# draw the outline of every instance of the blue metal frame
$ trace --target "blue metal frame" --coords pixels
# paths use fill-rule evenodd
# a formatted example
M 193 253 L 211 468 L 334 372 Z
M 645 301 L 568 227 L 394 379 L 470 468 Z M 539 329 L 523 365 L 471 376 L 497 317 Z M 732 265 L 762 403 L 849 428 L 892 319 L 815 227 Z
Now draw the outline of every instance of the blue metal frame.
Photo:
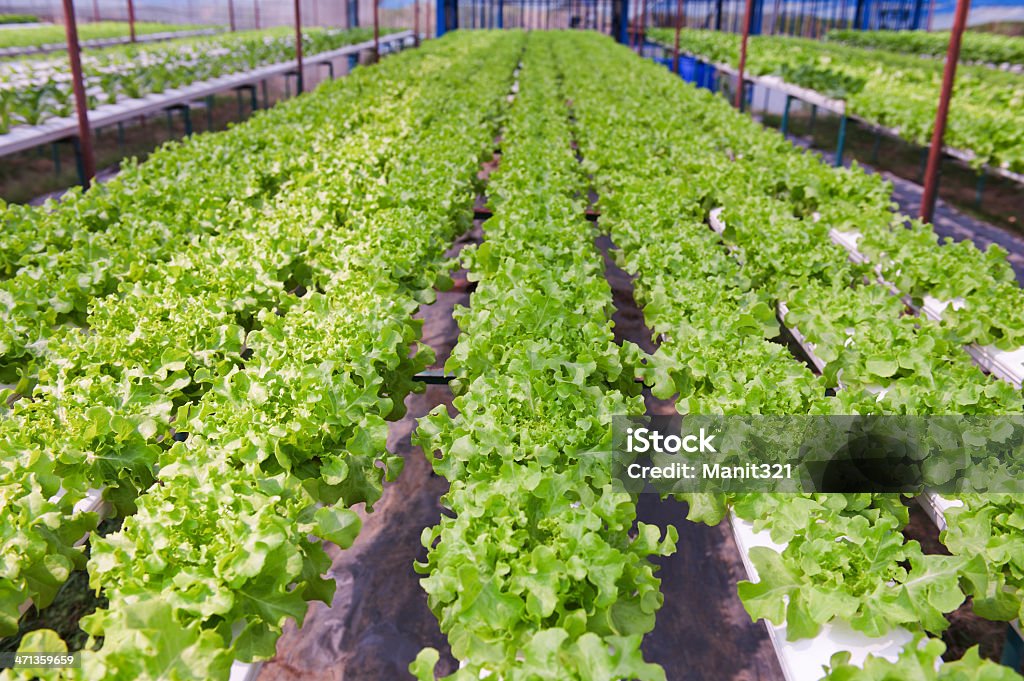
M 620 33 L 618 40 L 620 43 L 628 45 L 630 41 L 629 40 L 629 0 L 621 0 L 622 4 L 622 16 L 620 28 Z M 613 5 L 613 15 L 614 13 L 614 3 Z
M 449 30 L 454 30 L 458 29 L 458 0 L 438 0 L 436 4 L 437 20 L 436 33 L 436 37 L 440 37 Z M 446 15 L 450 10 L 452 17 L 452 25 L 448 26 Z
M 763 0 L 753 0 L 751 23 L 749 33 L 751 35 L 757 35 L 761 34 L 762 30 L 764 4 Z
M 766 30 L 783 33 L 796 27 L 787 25 L 794 16 L 817 16 L 825 26 L 849 24 L 852 29 L 867 30 L 883 28 L 921 29 L 926 17 L 926 0 L 853 0 L 844 16 L 839 13 L 844 0 L 816 0 L 813 4 L 808 0 L 781 0 L 778 14 L 763 0 L 754 0 L 750 35 L 764 34 Z M 491 27 L 501 29 L 506 27 L 505 0 L 436 0 L 437 35 L 459 28 L 460 23 L 466 27 Z M 686 0 L 687 25 L 736 32 L 741 29 L 743 11 L 740 0 Z M 629 16 L 632 0 L 602 0 L 603 11 L 610 11 L 613 18 L 613 37 L 621 43 L 629 44 Z M 674 4 L 665 0 L 647 0 L 654 11 L 670 17 L 674 12 Z M 538 8 L 531 0 L 526 0 L 516 6 Z M 510 14 L 509 22 L 522 21 L 521 14 L 514 20 Z M 590 7 L 590 1 L 582 0 L 582 7 Z M 354 8 L 354 0 L 346 0 L 350 8 Z M 770 27 L 765 21 L 770 12 Z

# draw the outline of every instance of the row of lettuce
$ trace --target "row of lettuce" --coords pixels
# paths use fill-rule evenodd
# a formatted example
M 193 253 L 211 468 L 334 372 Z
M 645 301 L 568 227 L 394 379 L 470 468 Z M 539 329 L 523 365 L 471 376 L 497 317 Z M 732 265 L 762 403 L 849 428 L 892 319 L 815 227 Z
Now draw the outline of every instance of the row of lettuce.
M 132 281 L 141 276 L 140 262 L 162 262 L 199 236 L 215 233 L 239 219 L 239 213 L 259 207 L 294 174 L 303 172 L 297 157 L 290 157 L 287 150 L 302 146 L 314 127 L 302 123 L 276 128 L 268 117 L 223 138 L 206 136 L 184 145 L 170 145 L 140 166 L 129 160 L 122 163 L 117 191 L 99 190 L 84 198 L 76 188 L 61 200 L 61 210 L 53 210 L 52 202 L 41 210 L 25 206 L 0 204 L 5 230 L 0 245 L 0 296 L 5 303 L 0 315 L 0 382 L 21 393 L 30 392 L 38 369 L 36 361 L 52 337 L 68 324 L 83 325 L 91 299 L 113 293 L 122 281 Z M 358 110 L 334 124 L 341 127 L 360 125 L 365 119 Z M 343 40 L 356 43 L 366 36 L 358 31 L 345 32 Z
M 416 568 L 427 576 L 421 581 L 456 658 L 464 663 L 455 679 L 665 679 L 663 669 L 644 661 L 640 651 L 641 635 L 651 630 L 663 598 L 649 556 L 674 552 L 675 532 L 636 522 L 635 498 L 612 488 L 610 461 L 598 453 L 608 447 L 612 415 L 644 413 L 644 405 L 631 368 L 639 357 L 637 346 L 616 344 L 611 327 L 612 296 L 594 240 L 597 234 L 585 218 L 587 178 L 574 155 L 570 120 L 555 54 L 564 45 L 553 34 L 531 33 L 518 77 L 518 93 L 502 135 L 500 165 L 486 187 L 494 216 L 484 223 L 485 242 L 462 253 L 471 280 L 479 282 L 468 307 L 455 312 L 462 335 L 445 368 L 457 377 L 454 417 L 442 405 L 420 420 L 416 438 L 437 472 L 451 482 L 442 504 L 451 512 L 422 534 L 428 557 Z M 420 680 L 433 679 L 438 652 L 428 648 L 411 667 Z
M 39 18 L 36 15 L 28 14 L 2 13 L 4 14 L 0 14 L 0 24 L 20 24 L 35 23 L 39 22 Z
M 1021 310 L 989 306 L 985 298 L 1007 280 L 1003 253 L 937 243 L 927 225 L 907 225 L 891 211 L 888 186 L 856 169 L 832 171 L 705 92 L 684 88 L 660 67 L 638 63 L 626 49 L 591 34 L 531 35 L 520 77 L 519 92 L 503 136 L 501 166 L 488 188 L 495 216 L 484 225 L 486 241 L 463 258 L 479 287 L 458 318 L 463 335 L 447 367 L 457 375 L 454 417 L 442 407 L 420 421 L 418 443 L 452 488 L 444 503 L 453 514 L 425 532 L 424 589 L 462 667 L 453 678 L 664 678 L 664 671 L 643 661 L 638 647 L 662 602 L 648 557 L 672 551 L 676 535 L 633 521 L 636 499 L 608 487 L 612 415 L 644 412 L 629 379 L 639 373 L 659 397 L 675 399 L 680 414 L 1021 413 L 1020 391 L 980 372 L 961 347 L 970 340 L 1017 342 Z M 979 615 L 1002 620 L 1019 618 L 1023 596 L 1019 567 L 1004 542 L 1021 542 L 1013 499 L 997 495 L 970 499 L 963 515 L 951 514 L 943 540 L 952 555 L 931 555 L 901 533 L 910 518 L 898 494 L 689 495 L 689 519 L 715 525 L 731 511 L 785 546 L 782 550 L 756 549 L 750 554 L 761 579 L 740 585 L 740 596 L 752 617 L 784 624 L 791 639 L 813 638 L 827 622 L 843 621 L 872 637 L 903 626 L 918 637 L 895 662 L 872 658 L 860 669 L 841 653 L 821 675 L 835 680 L 888 678 L 913 671 L 916 679 L 1021 678 L 971 651 L 961 660 L 939 666 L 943 643 L 931 638 L 950 626 L 946 615 L 968 601 Z M 909 240 L 947 268 L 974 267 L 963 315 L 938 323 L 910 316 L 868 266 L 855 264 L 828 239 L 828 231 L 853 227 L 896 251 Z M 583 212 L 590 187 L 600 196 L 601 224 L 618 246 L 617 262 L 635 278 L 636 297 L 661 346 L 647 358 L 630 343 L 616 344 L 608 324 L 610 296 Z M 781 321 L 803 332 L 826 363 L 818 375 L 777 342 L 779 303 L 789 306 Z M 411 667 L 420 679 L 431 678 L 438 653 L 428 648 Z M 905 268 L 907 286 L 927 287 L 929 275 Z M 726 229 L 718 235 L 708 225 L 712 210 L 722 207 Z M 577 139 L 582 166 L 569 150 Z
M 127 46 L 85 53 L 82 58 L 83 75 L 89 109 L 124 99 L 137 98 L 202 81 L 271 64 L 286 62 L 295 58 L 294 31 L 281 27 L 259 31 L 250 31 L 198 38 L 188 38 L 159 43 Z M 70 67 L 66 58 L 29 58 L 0 64 L 0 135 L 19 125 L 37 125 L 51 118 L 73 115 L 74 104 Z M 312 55 L 372 39 L 372 29 L 317 29 L 303 31 L 303 52 Z
M 636 523 L 635 498 L 612 489 L 608 453 L 613 415 L 644 413 L 636 373 L 684 413 L 1021 413 L 1021 394 L 977 370 L 961 349 L 966 342 L 1019 346 L 1024 308 L 1001 251 L 938 243 L 927 225 L 905 225 L 891 211 L 888 186 L 856 169 L 831 170 L 717 100 L 594 34 L 479 33 L 452 36 L 333 84 L 225 133 L 168 147 L 111 183 L 42 210 L 7 207 L 2 286 L 34 294 L 4 356 L 20 385 L 7 392 L 0 428 L 0 481 L 5 507 L 0 625 L 10 634 L 26 598 L 45 606 L 72 569 L 87 562 L 74 541 L 95 526 L 96 516 L 73 510 L 88 489 L 99 487 L 125 522 L 120 532 L 91 539 L 90 579 L 111 601 L 84 624 L 104 645 L 71 678 L 156 678 L 170 666 L 178 678 L 223 678 L 231 660 L 268 656 L 287 617 L 301 621 L 308 601 L 331 599 L 321 538 L 347 546 L 360 527 L 351 505 L 374 502 L 402 463 L 383 448 L 387 420 L 399 416 L 414 373 L 432 360 L 409 316 L 444 276 L 443 249 L 469 222 L 476 167 L 489 153 L 525 41 L 516 97 L 503 126 L 501 164 L 487 188 L 495 216 L 485 224 L 486 241 L 463 258 L 478 287 L 458 318 L 463 334 L 447 368 L 456 375 L 456 416 L 441 408 L 421 420 L 416 440 L 451 486 L 441 524 L 425 531 L 424 588 L 467 678 L 663 679 L 638 651 L 663 601 L 650 557 L 673 552 L 676 532 Z M 807 637 L 835 619 L 873 635 L 897 626 L 937 634 L 968 595 L 983 616 L 1012 620 L 1022 607 L 1022 567 L 1007 546 L 1022 542 L 1017 503 L 1004 497 L 970 498 L 942 536 L 952 556 L 926 555 L 898 532 L 908 521 L 900 499 L 881 495 L 689 496 L 690 519 L 716 524 L 731 510 L 787 547 L 753 554 L 762 581 L 740 587 L 751 615 L 787 623 L 791 637 Z M 611 334 L 611 295 L 584 211 L 590 186 L 597 188 L 603 218 L 661 347 L 651 358 Z M 907 316 L 896 298 L 827 239 L 831 228 L 862 232 L 861 246 L 904 291 L 963 297 L 966 306 L 937 323 Z M 968 674 L 1018 678 L 972 655 L 934 671 L 941 643 L 905 652 L 899 671 L 918 665 L 923 679 Z M 818 376 L 777 343 L 779 302 L 827 364 Z M 836 658 L 833 679 L 874 679 L 892 671 L 880 660 L 859 671 Z M 438 653 L 426 650 L 413 666 L 419 678 L 430 678 Z M 27 636 L 28 650 L 55 650 L 52 632 Z M 712 209 L 725 207 L 720 237 L 706 225 Z
M 750 39 L 746 71 L 751 76 L 775 75 L 792 84 L 845 100 L 848 112 L 873 124 L 896 131 L 902 138 L 919 145 L 928 145 L 933 127 L 943 75 L 942 62 L 880 50 L 872 50 L 835 43 L 780 36 L 755 36 Z M 962 65 L 957 72 L 953 104 L 950 110 L 945 142 L 949 147 L 974 154 L 977 166 L 986 164 L 1020 173 L 1024 168 L 1024 76 L 976 66 Z M 735 68 L 738 64 L 740 40 L 738 35 L 712 31 L 687 29 L 682 32 L 680 49 L 715 63 L 725 63 Z M 674 36 L 671 30 L 659 29 L 650 32 L 651 39 L 668 46 L 673 45 Z
M 864 48 L 886 50 L 906 54 L 916 54 L 929 57 L 944 58 L 947 54 L 950 38 L 950 32 L 902 31 L 877 31 L 833 30 L 826 35 L 827 40 Z M 1024 65 L 1024 37 L 1012 36 L 968 30 L 963 34 L 960 53 L 962 61 L 999 65 Z
M 302 622 L 309 600 L 331 601 L 335 588 L 322 540 L 348 547 L 361 526 L 353 504 L 373 505 L 403 462 L 386 451 L 387 420 L 401 417 L 414 374 L 433 361 L 412 314 L 446 276 L 445 248 L 470 224 L 478 164 L 490 152 L 522 37 L 481 33 L 458 36 L 355 73 L 224 134 L 198 138 L 157 153 L 157 159 L 68 203 L 36 214 L 42 221 L 62 212 L 74 223 L 92 207 L 96 233 L 116 234 L 126 216 L 108 207 L 118 194 L 160 190 L 160 167 L 175 173 L 171 158 L 201 163 L 219 146 L 219 176 L 193 177 L 180 190 L 200 194 L 232 180 L 231 156 L 253 161 L 260 180 L 251 192 L 211 192 L 202 203 L 213 218 L 207 228 L 175 235 L 170 251 L 116 272 L 109 289 L 83 292 L 88 333 L 66 325 L 38 355 L 38 381 L 30 395 L 13 401 L 0 423 L 0 487 L 5 506 L 2 588 L 2 634 L 16 632 L 18 608 L 29 598 L 43 608 L 72 569 L 83 566 L 109 603 L 81 622 L 102 648 L 83 657 L 83 668 L 30 673 L 46 678 L 227 679 L 231 661 L 270 657 L 287 618 Z M 96 526 L 96 515 L 73 510 L 88 488 L 100 488 L 124 524 L 112 535 L 91 534 L 89 562 L 74 541 Z M 37 631 L 22 639 L 23 649 L 58 650 L 54 632 Z
M 678 87 L 671 75 L 652 65 L 639 69 L 621 49 L 598 51 L 583 37 L 566 50 L 567 77 L 581 132 L 581 150 L 594 169 L 604 224 L 619 247 L 622 267 L 639 278 L 634 285 L 647 322 L 664 340 L 645 373 L 656 395 L 675 398 L 679 413 L 846 414 L 1020 414 L 1024 403 L 1018 389 L 981 373 L 961 347 L 971 341 L 1020 346 L 1021 310 L 997 302 L 1012 275 L 1001 251 L 978 252 L 970 243 L 939 245 L 929 227 L 893 215 L 887 185 L 857 169 L 833 170 L 731 111 L 726 103 L 704 92 Z M 750 615 L 786 625 L 791 640 L 816 636 L 824 624 L 839 619 L 871 637 L 901 626 L 923 636 L 949 627 L 945 616 L 971 597 L 975 613 L 998 620 L 1018 619 L 1024 597 L 1020 563 L 1005 549 L 1024 540 L 1013 524 L 1020 507 L 1007 495 L 966 498 L 967 511 L 950 514 L 942 539 L 952 555 L 929 555 L 899 532 L 908 522 L 907 508 L 892 495 L 760 495 L 688 496 L 690 520 L 719 523 L 728 509 L 786 546 L 781 553 L 762 547 L 750 553 L 761 580 L 740 585 L 740 595 Z M 856 265 L 827 237 L 830 229 L 865 233 L 863 244 L 883 269 L 916 295 L 929 291 L 969 299 L 963 311 L 935 323 L 905 314 L 904 306 L 866 265 Z M 895 668 L 922 668 L 922 678 L 957 678 L 969 668 L 999 678 L 1020 678 L 971 654 L 962 661 L 934 670 L 942 643 L 907 649 Z M 780 345 L 765 341 L 778 333 L 774 311 L 783 302 L 789 309 L 782 322 L 804 334 L 826 366 L 817 376 Z M 840 656 L 831 678 L 875 678 L 889 663 L 874 661 L 866 671 L 853 670 Z M 720 206 L 725 229 L 719 236 L 707 227 L 711 211 Z M 942 287 L 932 287 L 944 272 L 951 276 Z M 1020 305 L 1020 288 L 1005 291 Z M 893 260 L 910 254 L 923 261 Z
M 32 47 L 65 44 L 65 28 L 61 25 L 47 25 L 3 30 L 0 34 L 0 48 Z M 105 21 L 78 23 L 78 30 L 80 41 L 99 40 L 117 38 L 129 39 L 129 27 L 127 22 Z M 180 32 L 211 28 L 209 26 L 197 25 L 170 24 L 154 22 L 136 22 L 135 29 L 137 36 L 144 36 L 154 34 Z M 4 23 L 29 23 L 39 20 L 29 15 L 19 15 L 32 21 L 6 22 Z

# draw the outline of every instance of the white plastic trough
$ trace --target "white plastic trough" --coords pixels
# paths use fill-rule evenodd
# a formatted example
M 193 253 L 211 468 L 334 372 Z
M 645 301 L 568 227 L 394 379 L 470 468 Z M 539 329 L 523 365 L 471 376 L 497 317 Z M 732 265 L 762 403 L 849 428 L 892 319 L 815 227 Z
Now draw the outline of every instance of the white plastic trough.
M 869 655 L 895 661 L 903 649 L 913 641 L 913 636 L 907 629 L 893 628 L 885 636 L 873 638 L 854 630 L 846 623 L 838 621 L 824 625 L 819 635 L 813 638 L 794 641 L 787 640 L 787 626 L 774 624 L 766 620 L 764 622 L 773 645 L 786 681 L 819 681 L 825 674 L 825 668 L 834 654 L 845 651 L 850 653 L 852 664 L 862 665 Z M 767 531 L 754 532 L 752 523 L 741 519 L 730 513 L 730 522 L 734 538 L 738 547 L 749 579 L 754 582 L 759 581 L 759 577 L 749 555 L 753 547 L 766 547 L 781 553 L 786 546 L 774 542 Z
M 982 346 L 972 343 L 965 348 L 968 353 L 980 367 L 1001 379 L 1021 388 L 1024 381 L 1024 346 L 1008 352 L 992 346 Z M 833 242 L 845 248 L 851 260 L 861 264 L 869 261 L 857 248 L 857 244 L 862 237 L 860 233 L 855 231 L 841 232 L 834 229 L 828 233 Z M 962 300 L 944 301 L 926 295 L 921 308 L 911 305 L 909 299 L 904 299 L 912 308 L 935 321 L 940 320 L 943 313 L 950 306 L 954 309 L 959 309 L 964 305 Z M 880 281 L 897 293 L 893 287 L 879 277 Z
M 854 630 L 846 622 L 837 621 L 824 625 L 816 637 L 795 641 L 787 640 L 787 627 L 764 620 L 765 625 L 786 681 L 819 681 L 825 674 L 825 667 L 835 653 L 845 651 L 851 653 L 851 662 L 861 665 L 870 654 L 895 661 L 904 647 L 913 640 L 913 635 L 904 628 L 893 628 L 884 637 L 872 638 Z M 767 531 L 754 532 L 752 523 L 741 519 L 730 513 L 729 519 L 733 534 L 749 579 L 755 583 L 760 578 L 749 556 L 751 548 L 758 547 L 770 548 L 780 553 L 785 549 L 785 545 L 774 542 Z M 815 354 L 813 345 L 809 343 L 799 330 L 791 326 L 785 326 L 819 371 L 823 370 L 825 363 Z M 724 208 L 718 207 L 709 212 L 709 224 L 714 231 L 721 234 L 726 227 L 720 216 Z M 789 310 L 783 301 L 777 305 L 781 322 Z M 880 387 L 873 391 L 884 397 L 885 389 Z
M 112 104 L 103 105 L 87 112 L 91 129 L 100 128 L 164 110 L 170 107 L 200 100 L 210 95 L 237 87 L 257 83 L 270 77 L 287 73 L 295 69 L 295 61 L 288 61 L 194 83 L 183 87 L 169 89 L 162 93 L 153 93 L 140 98 L 128 99 Z M 50 119 L 37 126 L 20 125 L 0 136 L 0 157 L 76 136 L 78 131 L 77 117 L 70 116 Z M 373 41 L 367 41 L 304 57 L 304 65 L 324 63 L 349 54 L 355 54 L 373 47 Z M 412 30 L 381 36 L 380 43 L 382 48 L 404 43 L 413 37 Z

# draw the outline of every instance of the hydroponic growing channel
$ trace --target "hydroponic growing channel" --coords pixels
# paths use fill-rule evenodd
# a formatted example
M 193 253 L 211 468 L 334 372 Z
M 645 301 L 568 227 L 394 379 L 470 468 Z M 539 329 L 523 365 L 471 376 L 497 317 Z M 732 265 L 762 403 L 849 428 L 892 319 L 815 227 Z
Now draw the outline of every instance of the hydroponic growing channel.
M 369 63 L 219 133 L 192 135 L 120 167 L 113 178 L 35 207 L 0 203 L 0 500 L 0 679 L 269 679 L 305 677 L 588 681 L 756 678 L 793 681 L 1020 681 L 1015 629 L 1024 613 L 1024 474 L 1024 296 L 1004 249 L 939 238 L 933 225 L 895 210 L 890 182 L 857 166 L 837 167 L 656 63 L 593 31 L 456 31 Z M 898 462 L 921 475 L 900 484 L 760 483 L 654 488 L 631 484 L 633 423 L 733 423 L 753 418 L 783 425 L 755 436 L 714 432 L 741 459 L 782 451 L 778 465 L 809 466 L 792 424 L 906 423 Z M 88 74 L 150 74 L 144 55 L 213 75 L 284 58 L 284 37 L 228 35 L 109 52 Z M 722 616 L 698 622 L 674 598 L 688 591 Z M 328 31 L 308 38 L 328 51 L 366 36 Z M 905 448 L 952 422 L 934 450 Z

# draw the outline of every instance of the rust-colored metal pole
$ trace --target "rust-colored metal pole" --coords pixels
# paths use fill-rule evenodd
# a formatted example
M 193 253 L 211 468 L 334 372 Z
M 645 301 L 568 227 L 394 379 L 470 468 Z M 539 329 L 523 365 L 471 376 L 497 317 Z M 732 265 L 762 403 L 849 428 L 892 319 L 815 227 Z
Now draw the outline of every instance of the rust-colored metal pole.
M 638 26 L 637 43 L 637 53 L 642 54 L 644 42 L 645 42 L 645 33 L 647 17 L 647 0 L 642 0 L 641 6 L 640 21 Z
M 934 14 L 935 0 L 930 0 L 928 8 L 928 11 L 926 23 L 926 28 L 927 32 L 931 32 L 933 29 L 933 18 Z
M 951 32 L 944 70 L 943 79 L 931 144 L 926 167 L 924 187 L 920 212 L 920 218 L 927 223 L 932 220 L 937 192 L 939 171 L 943 150 L 943 142 L 962 39 L 971 0 L 957 0 L 953 26 Z
M 748 47 L 749 34 L 751 23 L 753 7 L 753 0 L 746 0 L 745 11 L 742 30 L 741 48 L 738 69 L 738 80 L 735 101 L 735 105 L 737 109 L 742 110 L 744 91 L 744 79 L 745 69 Z
M 675 26 L 675 32 L 673 54 L 673 73 L 679 74 L 679 63 L 680 41 L 684 4 L 683 0 L 677 0 Z
M 419 24 L 420 14 L 420 9 L 419 0 L 414 0 L 414 36 L 415 44 L 419 46 L 420 36 L 420 28 Z
M 228 0 L 228 4 L 229 26 L 231 32 L 236 32 L 236 24 L 234 8 L 233 0 Z
M 95 174 L 95 161 L 88 118 L 87 102 L 83 80 L 76 20 L 73 4 L 73 0 L 63 0 L 63 5 L 67 46 L 72 76 L 72 81 L 78 127 L 78 142 L 82 163 L 83 185 L 87 190 Z
M 130 37 L 130 41 L 134 44 L 136 41 L 135 21 L 134 4 L 133 0 L 127 0 Z
M 297 77 L 297 94 L 303 94 L 303 60 L 302 37 L 302 26 L 301 17 L 300 0 L 294 0 L 295 35 L 296 45 Z
M 379 50 L 379 0 L 372 0 L 373 2 L 374 41 L 374 61 L 379 60 L 380 53 Z
M 100 19 L 99 4 L 99 0 L 93 0 L 93 21 L 97 23 Z
M 253 0 L 253 8 L 254 24 L 256 29 L 260 29 L 260 11 L 259 0 Z

